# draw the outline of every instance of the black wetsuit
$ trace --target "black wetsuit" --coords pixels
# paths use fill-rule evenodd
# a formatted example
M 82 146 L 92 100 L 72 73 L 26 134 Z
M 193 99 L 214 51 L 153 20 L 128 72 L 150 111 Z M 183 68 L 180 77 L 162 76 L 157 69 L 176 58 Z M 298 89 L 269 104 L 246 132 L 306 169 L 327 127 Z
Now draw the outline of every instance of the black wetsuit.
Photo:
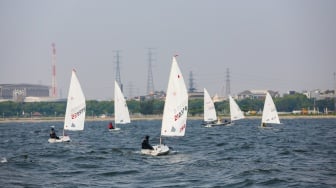
M 148 139 L 144 139 L 142 142 L 142 149 L 149 149 L 153 150 L 154 148 L 149 144 L 149 140 Z
M 50 133 L 50 138 L 59 139 L 59 138 L 56 134 L 54 130 L 53 129 Z

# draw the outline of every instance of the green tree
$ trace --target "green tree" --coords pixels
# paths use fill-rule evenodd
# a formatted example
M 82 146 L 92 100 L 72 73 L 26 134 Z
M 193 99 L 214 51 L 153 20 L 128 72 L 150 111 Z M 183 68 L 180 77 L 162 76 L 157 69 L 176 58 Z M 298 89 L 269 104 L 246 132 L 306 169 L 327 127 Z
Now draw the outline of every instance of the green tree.
M 203 104 L 204 104 L 203 99 L 195 99 L 193 100 L 189 100 L 188 109 L 188 113 L 192 115 L 193 116 L 199 114 L 203 114 L 203 109 L 204 111 Z
M 154 108 L 153 109 L 154 100 L 152 99 L 147 99 L 149 100 L 144 100 L 140 101 L 140 113 L 143 114 L 147 115 L 149 114 L 153 114 Z

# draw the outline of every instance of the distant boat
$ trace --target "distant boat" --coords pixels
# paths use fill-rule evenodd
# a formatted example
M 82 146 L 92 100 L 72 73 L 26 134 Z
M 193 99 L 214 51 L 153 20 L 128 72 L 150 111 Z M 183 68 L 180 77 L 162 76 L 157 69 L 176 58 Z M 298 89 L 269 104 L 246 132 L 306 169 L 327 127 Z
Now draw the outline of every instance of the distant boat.
M 270 123 L 275 124 L 280 124 L 279 116 L 278 115 L 275 105 L 270 94 L 267 91 L 266 96 L 263 111 L 262 116 L 261 127 L 266 127 L 266 124 Z
M 169 154 L 169 147 L 162 143 L 162 137 L 165 136 L 169 137 L 174 136 L 184 136 L 185 134 L 187 120 L 188 106 L 188 95 L 186 86 L 180 69 L 176 60 L 176 56 L 174 56 L 172 62 L 167 91 L 165 103 L 164 108 L 162 123 L 160 140 L 160 144 L 153 146 L 154 150 L 144 149 L 141 150 L 141 153 L 148 155 L 153 155 L 155 156 Z
M 230 112 L 231 123 L 234 123 L 232 122 L 240 119 L 244 119 L 245 117 L 243 111 L 242 112 L 238 105 L 233 98 L 229 95 Z
M 214 103 L 211 98 L 209 94 L 205 88 L 204 89 L 204 122 L 201 124 L 205 126 L 205 127 L 220 126 L 225 125 L 229 123 L 228 121 L 225 122 L 221 122 L 221 120 L 217 118 L 216 111 Z
M 114 98 L 114 105 L 115 121 L 115 125 L 114 129 L 110 129 L 111 131 L 114 130 L 119 130 L 121 129 L 116 126 L 118 124 L 127 124 L 131 122 L 129 112 L 125 98 L 121 90 L 117 81 L 115 81 Z
M 69 142 L 71 138 L 67 135 L 65 135 L 65 130 L 75 131 L 79 131 L 84 130 L 85 115 L 86 109 L 86 104 L 85 97 L 83 93 L 82 89 L 76 74 L 76 72 L 73 68 L 68 95 L 67 102 L 65 117 L 64 123 L 63 136 L 58 137 L 61 139 L 50 138 L 47 140 L 51 143 L 60 142 Z

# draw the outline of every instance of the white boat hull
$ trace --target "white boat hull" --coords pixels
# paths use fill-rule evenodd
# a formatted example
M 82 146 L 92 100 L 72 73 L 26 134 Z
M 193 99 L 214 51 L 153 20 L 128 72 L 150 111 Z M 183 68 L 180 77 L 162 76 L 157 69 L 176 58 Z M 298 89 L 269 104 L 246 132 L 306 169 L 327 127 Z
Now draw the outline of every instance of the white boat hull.
M 119 128 L 115 128 L 113 129 L 109 129 L 110 132 L 119 131 L 121 129 Z
M 69 136 L 60 136 L 59 139 L 51 138 L 48 139 L 48 142 L 51 143 L 67 142 L 70 142 L 71 141 Z
M 168 146 L 166 145 L 165 145 L 159 144 L 161 145 L 157 145 L 153 146 L 154 150 L 146 149 L 141 149 L 141 153 L 147 155 L 157 156 L 164 155 L 168 154 L 169 152 L 170 151 Z
M 232 123 L 229 121 L 225 122 L 207 122 L 203 123 L 204 127 L 208 127 L 209 129 L 209 127 L 220 126 L 224 126 L 229 125 Z

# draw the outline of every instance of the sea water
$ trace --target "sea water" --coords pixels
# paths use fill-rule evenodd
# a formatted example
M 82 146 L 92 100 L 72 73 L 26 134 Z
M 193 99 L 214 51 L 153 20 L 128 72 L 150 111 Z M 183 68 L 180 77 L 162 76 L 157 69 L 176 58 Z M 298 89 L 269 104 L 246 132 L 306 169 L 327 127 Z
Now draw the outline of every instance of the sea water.
M 59 136 L 62 132 L 63 122 L 11 123 L 0 123 L 0 187 L 336 187 L 336 119 L 281 119 L 282 125 L 273 125 L 269 128 L 263 129 L 259 128 L 261 120 L 255 119 L 238 120 L 234 125 L 230 126 L 207 128 L 201 126 L 201 120 L 189 120 L 187 124 L 186 135 L 182 137 L 164 138 L 164 142 L 172 148 L 170 155 L 155 157 L 140 154 L 141 141 L 145 135 L 149 135 L 151 144 L 158 144 L 161 127 L 161 121 L 156 120 L 148 121 L 134 121 L 130 124 L 117 126 L 122 130 L 115 132 L 110 132 L 107 128 L 108 121 L 85 122 L 85 131 L 67 132 L 73 141 L 69 143 L 48 143 L 50 126 L 54 125 Z

